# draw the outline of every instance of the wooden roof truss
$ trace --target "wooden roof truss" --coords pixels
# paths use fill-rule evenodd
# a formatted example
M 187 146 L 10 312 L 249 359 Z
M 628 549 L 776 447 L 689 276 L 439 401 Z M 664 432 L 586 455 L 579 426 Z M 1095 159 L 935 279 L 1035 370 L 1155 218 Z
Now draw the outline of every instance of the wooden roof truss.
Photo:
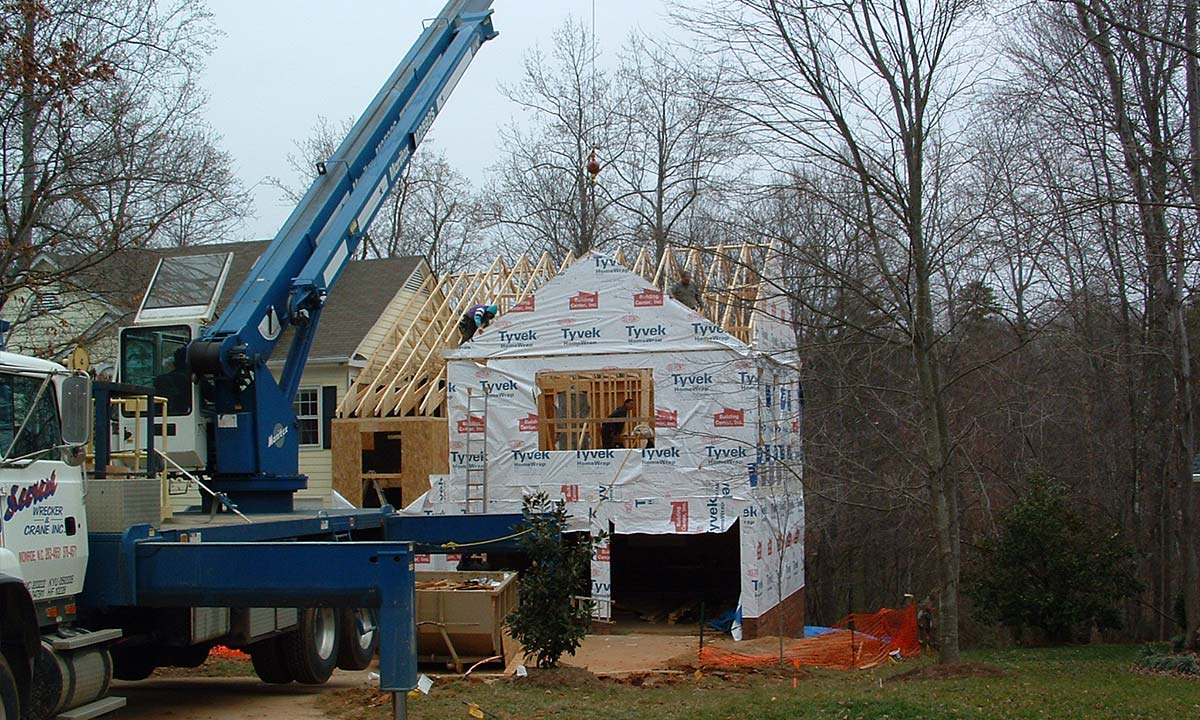
M 435 277 L 429 274 L 394 326 L 365 363 L 338 408 L 338 417 L 444 416 L 446 363 L 443 352 L 458 346 L 457 322 L 470 306 L 481 303 L 498 305 L 502 314 L 546 284 L 575 260 L 572 255 L 556 263 L 545 253 L 535 261 L 524 255 L 511 265 L 498 256 L 486 270 Z M 746 243 L 671 250 L 657 263 L 651 253 L 643 248 L 631 264 L 621 251 L 613 258 L 655 286 L 666 291 L 686 269 L 701 289 L 702 314 L 748 345 L 753 337 L 754 305 L 759 285 L 758 269 L 765 267 L 771 247 L 762 244 Z

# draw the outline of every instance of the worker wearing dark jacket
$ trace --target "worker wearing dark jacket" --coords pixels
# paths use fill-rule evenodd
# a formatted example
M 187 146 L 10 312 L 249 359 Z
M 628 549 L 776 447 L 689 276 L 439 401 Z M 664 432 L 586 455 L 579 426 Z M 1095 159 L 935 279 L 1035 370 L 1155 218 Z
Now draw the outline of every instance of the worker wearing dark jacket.
M 604 449 L 617 449 L 622 447 L 621 436 L 624 430 L 626 420 L 635 408 L 635 401 L 631 399 L 626 399 L 623 404 L 610 413 L 608 418 L 618 420 L 603 423 L 601 430 L 602 445 Z
M 691 280 L 690 274 L 686 271 L 681 271 L 679 280 L 669 288 L 669 294 L 676 300 L 690 308 L 699 311 L 701 308 L 701 302 L 698 288 Z
M 461 344 L 470 341 L 479 329 L 487 327 L 498 314 L 499 309 L 496 305 L 475 304 L 461 318 L 458 326 L 461 336 Z

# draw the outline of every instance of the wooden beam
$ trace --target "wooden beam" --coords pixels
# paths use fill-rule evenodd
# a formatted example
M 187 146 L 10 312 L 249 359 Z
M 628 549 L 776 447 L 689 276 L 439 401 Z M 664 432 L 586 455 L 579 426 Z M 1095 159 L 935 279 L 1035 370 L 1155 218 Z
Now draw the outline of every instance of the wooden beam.
M 523 254 L 510 265 L 503 257 L 496 257 L 486 270 L 425 278 L 417 297 L 412 300 L 369 358 L 338 407 L 338 416 L 361 418 L 434 414 L 445 406 L 445 351 L 457 346 L 457 322 L 468 307 L 481 302 L 499 305 L 502 313 L 534 293 L 577 260 L 570 252 L 559 263 L 545 252 L 535 261 Z M 665 290 L 684 269 L 700 282 L 705 314 L 732 335 L 748 343 L 752 338 L 755 306 L 762 296 L 762 282 L 758 269 L 770 256 L 769 245 L 745 242 L 686 248 L 668 247 L 662 258 L 656 259 L 643 247 L 631 264 L 622 251 L 614 258 L 655 286 Z

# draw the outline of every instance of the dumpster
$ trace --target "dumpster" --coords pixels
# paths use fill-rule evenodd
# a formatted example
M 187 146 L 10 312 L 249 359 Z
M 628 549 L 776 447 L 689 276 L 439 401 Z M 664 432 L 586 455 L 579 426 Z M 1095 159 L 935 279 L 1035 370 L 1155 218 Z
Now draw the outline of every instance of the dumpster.
M 503 621 L 518 603 L 517 572 L 459 571 L 455 572 L 416 572 L 416 601 L 417 647 L 419 662 L 444 663 L 461 674 L 465 668 L 485 660 L 506 664 L 513 651 L 511 641 L 506 648 Z

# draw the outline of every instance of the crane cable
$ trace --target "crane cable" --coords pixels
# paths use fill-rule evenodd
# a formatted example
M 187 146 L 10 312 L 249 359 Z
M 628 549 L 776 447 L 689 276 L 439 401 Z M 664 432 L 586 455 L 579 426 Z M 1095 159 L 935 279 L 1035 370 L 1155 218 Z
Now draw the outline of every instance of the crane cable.
M 463 543 L 459 543 L 452 541 L 442 543 L 439 547 L 446 549 L 454 549 L 471 547 L 491 544 L 519 537 L 529 533 L 531 529 L 527 529 L 512 534 L 487 540 Z

